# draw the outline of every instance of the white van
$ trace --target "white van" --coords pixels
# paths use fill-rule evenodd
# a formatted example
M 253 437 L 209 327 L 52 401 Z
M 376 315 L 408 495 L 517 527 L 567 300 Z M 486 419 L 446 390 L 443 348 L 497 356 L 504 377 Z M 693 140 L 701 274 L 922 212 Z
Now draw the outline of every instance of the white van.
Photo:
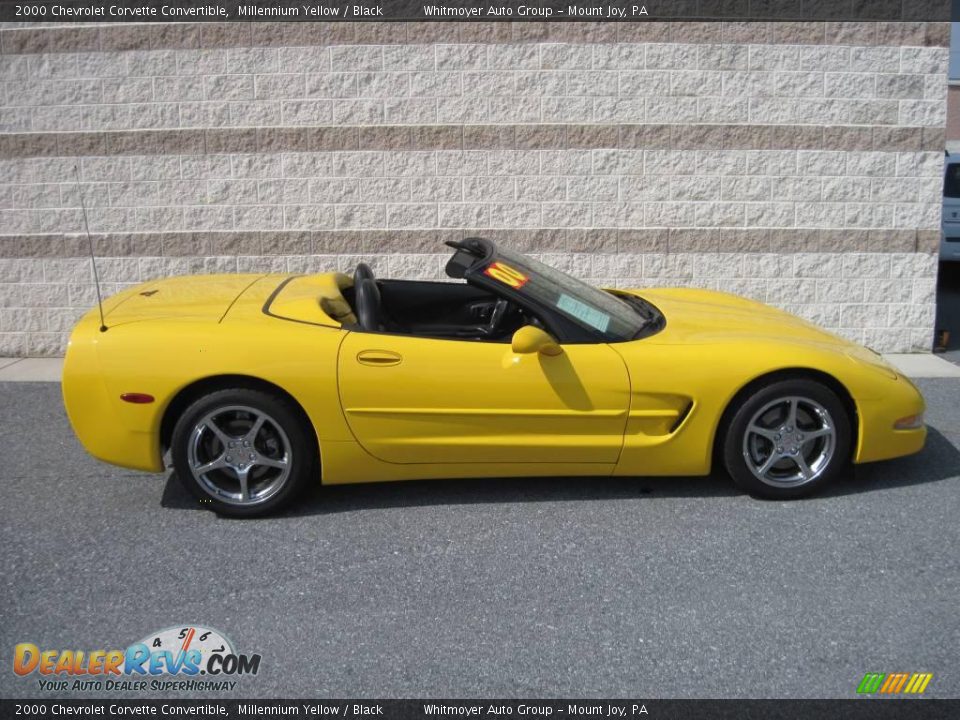
M 942 230 L 940 248 L 940 261 L 960 261 L 960 154 L 948 154 L 945 161 L 943 193 L 942 220 Z

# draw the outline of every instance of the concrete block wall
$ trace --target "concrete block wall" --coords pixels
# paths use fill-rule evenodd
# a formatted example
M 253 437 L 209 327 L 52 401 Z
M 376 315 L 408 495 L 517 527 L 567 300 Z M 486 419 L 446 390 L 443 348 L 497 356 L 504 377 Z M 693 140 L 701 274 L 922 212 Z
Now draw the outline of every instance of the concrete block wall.
M 59 355 L 72 322 L 95 301 L 79 199 L 82 195 L 107 292 L 163 275 L 200 272 L 306 272 L 371 262 L 380 273 L 403 277 L 442 278 L 443 240 L 480 233 L 537 255 L 592 282 L 617 286 L 690 285 L 737 292 L 790 310 L 882 351 L 927 350 L 932 340 L 947 85 L 948 27 L 945 23 L 810 23 L 608 23 L 176 24 L 4 27 L 0 37 L 0 355 Z

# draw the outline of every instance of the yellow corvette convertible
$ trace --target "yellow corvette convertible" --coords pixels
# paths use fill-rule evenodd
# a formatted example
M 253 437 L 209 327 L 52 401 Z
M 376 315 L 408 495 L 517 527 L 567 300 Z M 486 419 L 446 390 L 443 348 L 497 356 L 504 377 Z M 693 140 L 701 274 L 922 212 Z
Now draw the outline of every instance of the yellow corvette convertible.
M 744 491 L 769 498 L 792 498 L 808 494 L 841 476 L 849 465 L 919 452 L 925 442 L 924 402 L 916 388 L 876 354 L 769 306 L 724 293 L 695 289 L 601 290 L 485 239 L 456 241 L 446 271 L 457 283 L 379 279 L 362 262 L 353 274 L 195 276 L 147 282 L 104 302 L 104 324 L 93 310 L 73 330 L 64 366 L 63 391 L 69 419 L 85 448 L 97 458 L 124 467 L 161 473 L 168 459 L 187 489 L 220 514 L 258 516 L 290 503 L 307 485 L 410 479 L 496 476 L 705 475 L 718 463 Z

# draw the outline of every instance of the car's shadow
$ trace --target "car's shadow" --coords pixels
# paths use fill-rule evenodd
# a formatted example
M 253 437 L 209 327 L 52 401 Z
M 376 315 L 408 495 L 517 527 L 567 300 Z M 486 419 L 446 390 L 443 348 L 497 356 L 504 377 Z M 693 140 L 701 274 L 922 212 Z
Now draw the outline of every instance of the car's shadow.
M 467 504 L 504 504 L 526 502 L 588 501 L 643 497 L 727 497 L 741 494 L 724 474 L 717 472 L 707 477 L 566 477 L 473 479 L 385 482 L 320 487 L 309 493 L 285 514 L 294 516 L 319 515 L 368 509 Z M 902 459 L 853 467 L 848 477 L 819 493 L 818 497 L 841 496 L 922 484 L 954 477 L 960 464 L 960 451 L 937 430 L 930 428 L 925 449 L 919 454 Z M 178 478 L 172 473 L 167 477 L 161 503 L 166 508 L 204 510 L 203 506 L 183 488 Z

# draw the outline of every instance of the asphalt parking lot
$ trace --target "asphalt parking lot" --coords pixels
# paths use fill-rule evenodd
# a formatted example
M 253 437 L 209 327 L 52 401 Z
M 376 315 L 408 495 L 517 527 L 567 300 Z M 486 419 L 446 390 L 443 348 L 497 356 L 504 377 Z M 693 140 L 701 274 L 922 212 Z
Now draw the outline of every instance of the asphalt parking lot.
M 849 479 L 817 499 L 787 503 L 759 501 L 737 494 L 725 479 L 565 479 L 423 482 L 318 489 L 298 511 L 254 522 L 221 519 L 198 507 L 172 478 L 124 471 L 97 462 L 85 454 L 70 431 L 55 383 L 0 383 L 0 553 L 0 648 L 7 658 L 0 673 L 0 696 L 43 697 L 35 676 L 17 678 L 9 665 L 15 643 L 30 642 L 49 649 L 120 649 L 159 629 L 196 622 L 222 630 L 240 651 L 263 655 L 260 675 L 243 679 L 235 695 L 302 697 L 853 697 L 864 672 L 933 672 L 928 696 L 960 697 L 960 380 L 923 380 L 931 432 L 926 450 L 919 456 L 857 469 Z

